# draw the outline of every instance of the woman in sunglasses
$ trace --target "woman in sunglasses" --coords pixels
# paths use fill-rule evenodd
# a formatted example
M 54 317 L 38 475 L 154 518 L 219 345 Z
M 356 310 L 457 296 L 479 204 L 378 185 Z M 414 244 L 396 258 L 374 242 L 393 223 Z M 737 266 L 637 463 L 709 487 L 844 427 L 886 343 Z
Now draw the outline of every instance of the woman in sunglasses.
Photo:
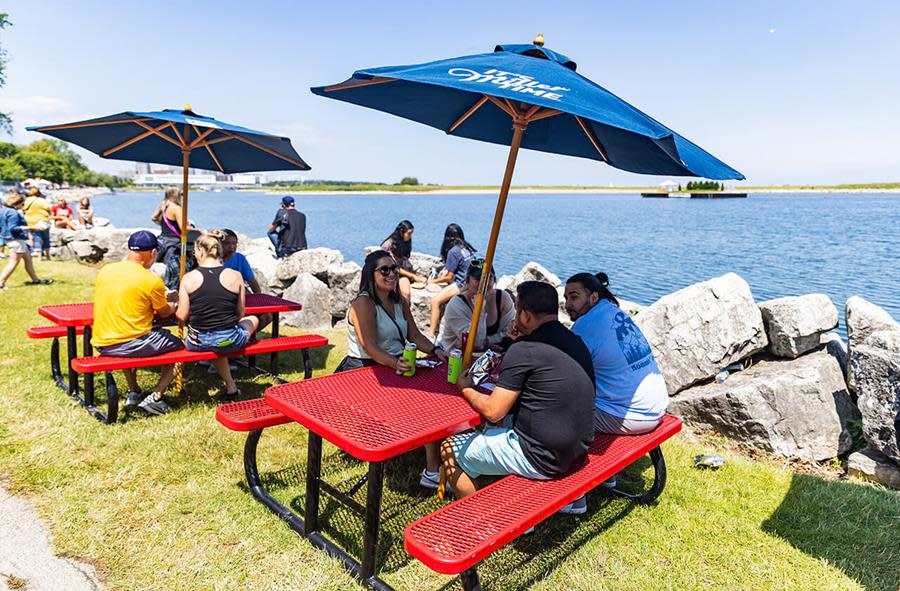
M 415 344 L 419 350 L 434 355 L 445 362 L 446 356 L 443 350 L 428 339 L 419 331 L 413 318 L 408 301 L 401 296 L 399 290 L 399 266 L 388 251 L 378 250 L 367 255 L 361 274 L 360 289 L 348 312 L 348 353 L 337 368 L 336 372 L 376 365 L 381 365 L 392 368 L 399 374 L 411 369 L 402 355 L 407 341 Z M 426 468 L 421 475 L 420 484 L 430 490 L 438 487 L 440 460 L 438 442 L 426 445 Z
M 462 292 L 453 298 L 447 303 L 441 327 L 440 345 L 446 350 L 463 347 L 462 333 L 469 331 L 475 299 L 484 268 L 484 259 L 473 259 L 470 263 Z M 475 350 L 482 350 L 492 347 L 503 347 L 503 342 L 507 336 L 507 328 L 515 317 L 515 304 L 510 293 L 505 290 L 495 289 L 496 276 L 492 268 L 490 275 L 475 344 Z

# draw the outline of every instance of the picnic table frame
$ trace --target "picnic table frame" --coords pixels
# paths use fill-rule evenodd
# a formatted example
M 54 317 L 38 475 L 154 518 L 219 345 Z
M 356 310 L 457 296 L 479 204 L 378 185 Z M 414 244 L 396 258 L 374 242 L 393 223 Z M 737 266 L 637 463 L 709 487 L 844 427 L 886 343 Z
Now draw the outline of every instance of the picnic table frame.
M 68 370 L 67 379 L 64 379 L 60 370 L 58 350 L 51 349 L 51 369 L 56 384 L 88 409 L 95 409 L 94 390 L 94 373 L 84 373 L 84 394 L 79 391 L 78 373 L 72 368 L 72 360 L 78 357 L 77 336 L 77 328 L 83 327 L 83 356 L 93 356 L 93 348 L 91 344 L 93 317 L 93 302 L 88 302 L 67 304 L 51 304 L 38 307 L 39 314 L 58 325 L 67 329 L 67 360 Z M 303 305 L 268 294 L 247 294 L 245 305 L 245 315 L 272 314 L 271 337 L 276 339 L 279 335 L 280 312 L 297 311 L 302 309 Z M 282 382 L 284 381 L 278 375 L 278 351 L 270 353 L 270 366 L 268 372 L 256 365 L 255 355 L 250 357 L 245 366 L 258 373 L 265 373 Z M 305 348 L 302 352 L 306 372 L 311 373 L 311 361 Z
M 364 586 L 380 591 L 393 589 L 377 577 L 377 552 L 380 524 L 385 462 L 398 455 L 478 425 L 482 419 L 446 379 L 446 364 L 433 369 L 418 369 L 414 377 L 398 376 L 393 370 L 379 365 L 272 387 L 266 390 L 265 403 L 308 430 L 308 440 L 304 516 L 300 516 L 271 496 L 260 479 L 256 461 L 258 445 L 263 429 L 250 430 L 244 449 L 244 469 L 253 496 L 315 546 L 341 561 Z M 364 520 L 364 527 L 361 562 L 319 532 L 319 506 L 322 492 L 327 494 Z M 345 492 L 322 480 L 322 439 L 327 440 L 356 458 L 368 463 L 367 474 Z M 365 505 L 352 498 L 365 484 L 367 488 Z

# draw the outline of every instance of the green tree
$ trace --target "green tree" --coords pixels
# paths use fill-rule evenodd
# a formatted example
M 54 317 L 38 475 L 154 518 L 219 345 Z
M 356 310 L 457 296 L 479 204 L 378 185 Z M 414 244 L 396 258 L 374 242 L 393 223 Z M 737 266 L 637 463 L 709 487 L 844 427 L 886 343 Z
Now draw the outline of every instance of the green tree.
M 64 183 L 67 179 L 67 172 L 66 163 L 59 155 L 40 151 L 32 151 L 27 149 L 21 151 L 13 157 L 13 161 L 22 167 L 28 177 L 41 178 L 48 180 L 55 183 Z
M 7 53 L 0 45 L 0 89 L 4 86 L 6 81 L 5 72 L 7 61 Z M 12 121 L 11 114 L 0 112 L 0 130 L 4 131 L 8 134 L 12 134 Z M 8 19 L 8 13 L 0 13 L 0 30 L 1 30 L 12 24 Z
M 419 185 L 419 180 L 415 177 L 408 177 L 401 178 L 400 185 L 408 185 L 415 186 Z

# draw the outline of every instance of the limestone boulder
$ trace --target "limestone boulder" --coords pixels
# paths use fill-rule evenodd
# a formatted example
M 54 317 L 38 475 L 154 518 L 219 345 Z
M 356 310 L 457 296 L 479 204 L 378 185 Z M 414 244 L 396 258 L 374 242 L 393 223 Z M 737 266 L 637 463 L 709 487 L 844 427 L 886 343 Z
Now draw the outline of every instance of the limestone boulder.
M 900 442 L 897 437 L 900 430 L 900 327 L 872 332 L 863 342 L 854 344 L 850 350 L 849 372 L 856 386 L 857 401 L 862 417 L 863 434 L 870 447 L 889 457 L 896 462 L 900 462 Z
M 895 328 L 898 324 L 884 309 L 858 296 L 853 296 L 845 303 L 845 321 L 848 337 L 848 350 L 851 351 L 856 344 L 861 343 L 872 333 L 879 330 Z M 853 374 L 848 372 L 848 384 L 852 392 L 856 391 L 856 387 Z
M 427 333 L 430 327 L 430 307 L 431 297 L 440 290 L 441 287 L 436 285 L 430 285 L 423 289 L 415 289 L 411 290 L 411 298 L 410 305 L 412 315 L 420 331 Z
M 638 315 L 646 306 L 641 305 L 631 301 L 619 297 L 615 298 L 618 300 L 620 309 L 626 312 L 629 316 L 634 317 Z
M 322 247 L 317 247 L 296 252 L 287 257 L 278 260 L 274 277 L 284 286 L 291 285 L 295 278 L 307 272 L 322 281 L 327 281 L 327 270 L 330 265 L 343 263 L 343 256 L 338 250 Z
M 285 325 L 307 329 L 326 329 L 331 328 L 331 293 L 326 284 L 311 274 L 305 272 L 300 274 L 297 278 L 283 293 L 283 298 L 302 304 L 302 310 L 294 312 L 282 313 L 281 320 Z
M 514 276 L 513 285 L 513 290 L 521 283 L 527 281 L 539 281 L 549 283 L 555 288 L 559 288 L 561 284 L 559 277 L 548 270 L 539 263 L 533 261 L 528 263 Z
M 356 262 L 347 262 L 331 265 L 327 270 L 328 285 L 331 292 L 331 315 L 336 318 L 345 318 L 350 304 L 357 294 L 359 290 L 361 275 L 361 268 Z
M 118 229 L 110 226 L 100 228 L 96 227 L 89 231 L 83 231 L 89 235 L 91 243 L 103 252 L 103 261 L 108 262 L 114 262 L 119 261 L 125 258 L 128 252 L 127 245 L 128 239 L 133 232 L 137 231 L 137 229 Z
M 98 261 L 103 258 L 103 253 L 91 243 L 87 241 L 74 241 L 67 244 L 77 259 L 87 261 Z
M 506 290 L 515 295 L 516 289 L 515 280 L 515 276 L 511 275 L 501 275 L 495 283 L 495 287 L 498 289 Z
M 821 335 L 820 340 L 820 346 L 824 346 L 824 349 L 837 360 L 846 378 L 848 371 L 848 366 L 849 358 L 847 344 L 840 335 L 835 332 L 828 332 Z
M 733 273 L 687 287 L 664 297 L 640 311 L 635 320 L 650 344 L 665 379 L 668 391 L 673 394 L 693 384 L 710 378 L 729 365 L 764 349 L 768 343 L 760 311 L 745 280 Z
M 442 267 L 441 259 L 439 257 L 414 251 L 411 254 L 409 259 L 415 273 L 423 277 L 428 278 L 431 272 L 436 269 L 439 271 Z
M 900 465 L 892 461 L 886 456 L 877 451 L 867 448 L 854 453 L 849 456 L 847 462 L 847 469 L 849 475 L 880 483 L 887 487 L 900 490 Z
M 276 279 L 277 267 L 277 261 L 274 256 L 274 252 L 266 249 L 251 245 L 246 250 L 242 251 L 257 278 L 257 280 L 264 291 L 269 287 L 271 282 Z
M 828 296 L 824 294 L 810 294 L 802 296 L 783 297 L 763 302 L 759 304 L 769 343 L 769 352 L 778 357 L 793 359 L 819 346 L 821 334 L 838 326 L 838 312 Z
M 748 369 L 730 376 L 722 383 L 714 383 L 685 390 L 671 399 L 668 410 L 696 428 L 718 432 L 737 441 L 781 456 L 819 461 L 835 457 L 849 450 L 853 443 L 848 424 L 859 416 L 851 400 L 838 362 L 825 352 L 816 352 L 791 360 L 778 360 L 760 363 Z

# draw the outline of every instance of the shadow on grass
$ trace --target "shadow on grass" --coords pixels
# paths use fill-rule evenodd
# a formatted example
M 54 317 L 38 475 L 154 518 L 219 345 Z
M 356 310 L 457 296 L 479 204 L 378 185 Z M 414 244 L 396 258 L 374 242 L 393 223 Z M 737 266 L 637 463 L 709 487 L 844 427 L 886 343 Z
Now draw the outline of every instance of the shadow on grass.
M 557 515 L 538 525 L 533 535 L 520 538 L 500 549 L 478 566 L 479 575 L 486 588 L 494 590 L 511 590 L 530 586 L 543 578 L 569 556 L 630 512 L 635 504 L 597 490 L 588 496 L 588 514 L 582 517 Z M 400 570 L 414 560 L 402 547 L 405 527 L 420 517 L 430 514 L 444 505 L 432 492 L 422 489 L 418 484 L 419 473 L 424 461 L 424 455 L 420 449 L 390 460 L 386 465 L 378 555 L 379 573 L 388 574 Z M 322 492 L 320 502 L 319 529 L 330 539 L 358 559 L 362 553 L 363 519 Z M 260 474 L 264 485 L 275 497 L 288 498 L 284 503 L 300 516 L 304 513 L 305 465 L 304 461 L 279 470 Z M 340 490 L 347 491 L 366 474 L 367 465 L 326 444 L 323 460 L 323 479 Z M 653 471 L 649 459 L 644 457 L 620 475 L 620 487 L 635 492 L 651 485 Z M 366 489 L 364 485 L 353 497 L 365 506 Z M 441 589 L 459 588 L 458 577 L 452 577 Z M 246 483 L 241 482 L 240 488 L 249 494 Z
M 840 481 L 830 481 L 804 474 L 795 474 L 787 493 L 779 506 L 771 516 L 762 523 L 763 531 L 786 541 L 802 552 L 825 560 L 870 590 L 896 591 L 900 582 L 900 544 L 900 494 L 866 485 Z

